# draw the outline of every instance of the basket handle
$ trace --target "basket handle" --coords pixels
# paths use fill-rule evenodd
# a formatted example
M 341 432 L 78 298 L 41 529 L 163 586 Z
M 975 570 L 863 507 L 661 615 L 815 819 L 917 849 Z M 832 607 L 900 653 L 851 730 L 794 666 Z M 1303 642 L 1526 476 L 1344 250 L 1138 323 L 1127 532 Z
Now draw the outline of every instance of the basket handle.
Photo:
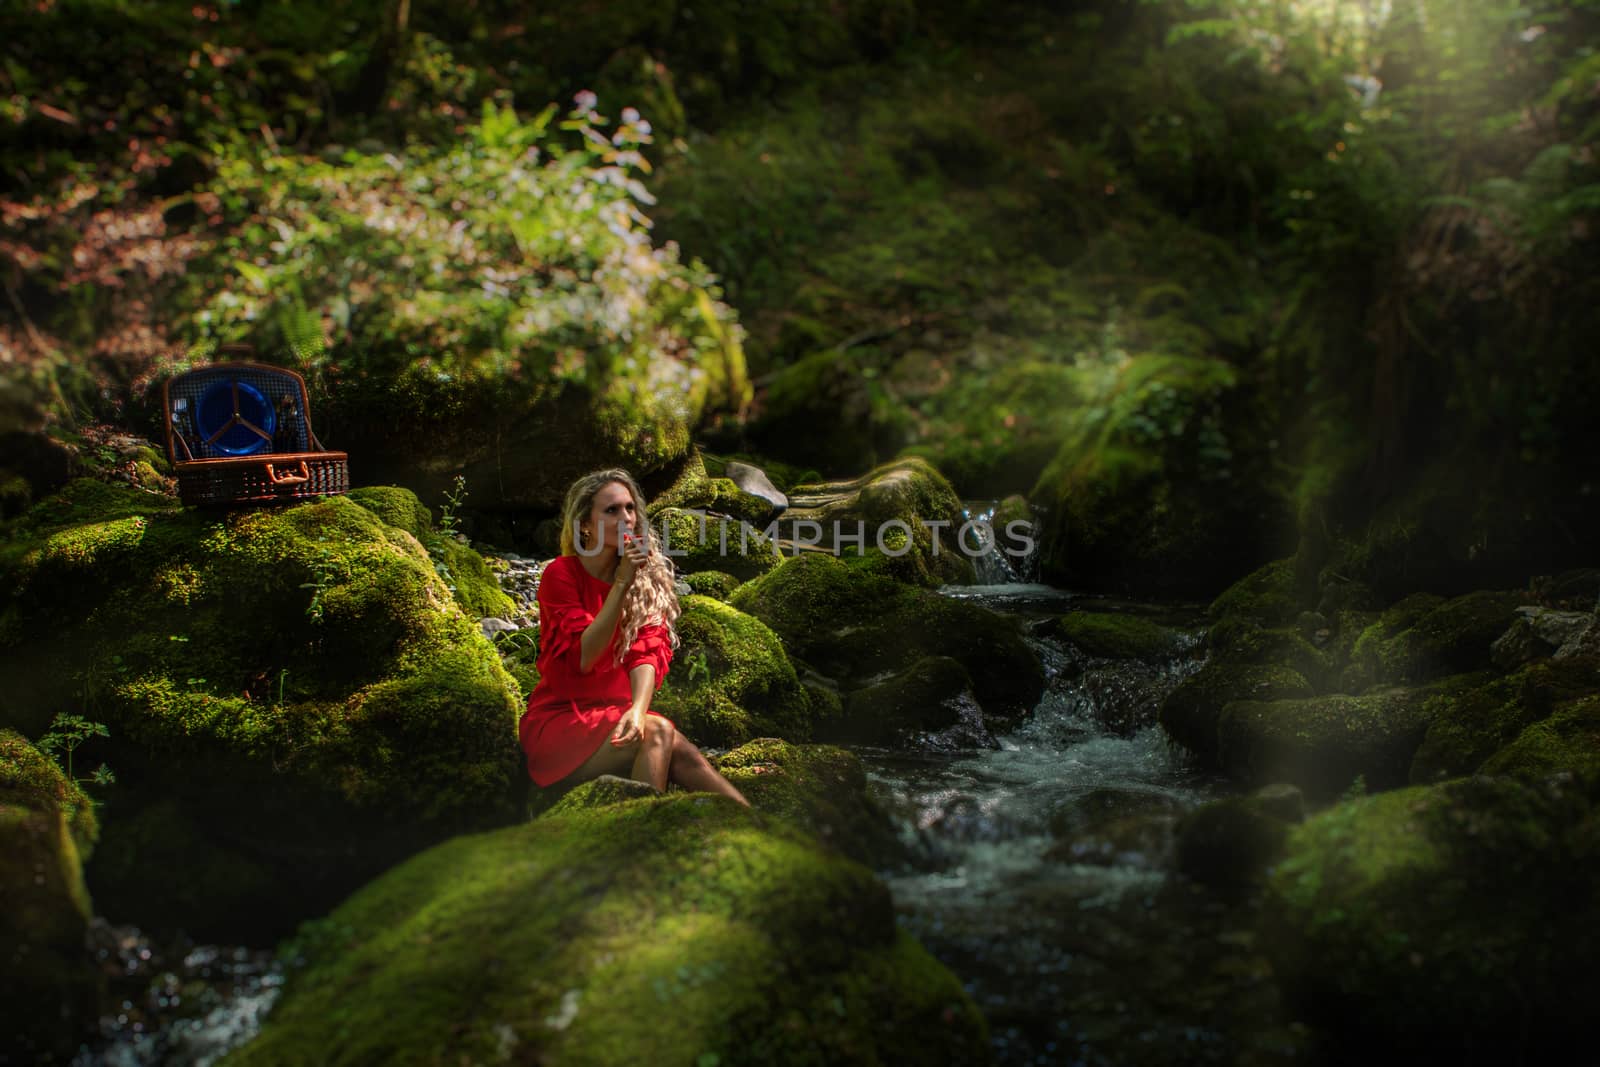
M 310 473 L 306 461 L 299 461 L 299 474 L 291 473 L 285 473 L 281 474 L 275 470 L 273 463 L 266 463 L 266 471 L 270 481 L 275 486 L 300 484 L 310 480 Z

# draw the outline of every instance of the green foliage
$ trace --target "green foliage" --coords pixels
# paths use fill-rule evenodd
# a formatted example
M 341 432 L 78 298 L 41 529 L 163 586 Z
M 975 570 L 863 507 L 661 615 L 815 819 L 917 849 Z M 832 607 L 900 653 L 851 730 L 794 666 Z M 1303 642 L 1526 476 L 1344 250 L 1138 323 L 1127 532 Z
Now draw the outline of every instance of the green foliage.
M 73 767 L 73 753 L 81 744 L 95 737 L 109 737 L 110 731 L 106 724 L 87 720 L 80 716 L 59 712 L 52 721 L 48 730 L 34 744 L 39 750 L 64 760 L 63 770 L 70 781 L 80 786 L 86 782 L 101 785 L 113 784 L 116 778 L 107 765 L 102 763 L 89 778 L 80 778 L 75 775 Z
M 459 523 L 458 512 L 467 497 L 466 478 L 459 473 L 454 476 L 451 489 L 445 493 L 444 503 L 441 505 L 438 526 L 447 535 L 453 535 Z

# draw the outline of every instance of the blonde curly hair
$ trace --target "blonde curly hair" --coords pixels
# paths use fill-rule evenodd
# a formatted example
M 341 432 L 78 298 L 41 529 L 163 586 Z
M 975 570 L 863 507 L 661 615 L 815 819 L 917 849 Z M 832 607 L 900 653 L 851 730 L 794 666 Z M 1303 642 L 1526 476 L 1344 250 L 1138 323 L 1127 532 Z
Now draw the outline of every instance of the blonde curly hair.
M 621 666 L 623 657 L 645 625 L 655 621 L 667 627 L 671 647 L 676 651 L 680 642 L 674 624 L 681 611 L 676 591 L 675 569 L 664 553 L 655 550 L 646 566 L 638 572 L 623 601 L 620 625 L 621 635 L 615 646 L 615 665 Z M 582 523 L 590 517 L 595 495 L 612 483 L 621 483 L 632 496 L 639 524 L 635 533 L 653 543 L 646 511 L 646 498 L 633 476 L 623 468 L 607 468 L 593 471 L 581 476 L 569 487 L 563 504 L 560 555 L 577 555 L 575 539 Z

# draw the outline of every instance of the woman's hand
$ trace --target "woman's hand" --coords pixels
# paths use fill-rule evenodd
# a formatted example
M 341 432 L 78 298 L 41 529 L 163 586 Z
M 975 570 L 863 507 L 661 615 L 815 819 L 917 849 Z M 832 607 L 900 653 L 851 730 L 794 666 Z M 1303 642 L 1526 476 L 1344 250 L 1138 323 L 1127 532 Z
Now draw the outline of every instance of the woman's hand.
M 622 549 L 617 569 L 614 576 L 614 582 L 625 588 L 629 587 L 638 573 L 644 569 L 653 553 L 653 545 L 647 548 L 640 538 L 626 531 L 622 535 Z
M 619 721 L 610 738 L 612 744 L 619 746 L 625 745 L 642 739 L 644 717 L 645 713 L 642 709 L 630 708 Z

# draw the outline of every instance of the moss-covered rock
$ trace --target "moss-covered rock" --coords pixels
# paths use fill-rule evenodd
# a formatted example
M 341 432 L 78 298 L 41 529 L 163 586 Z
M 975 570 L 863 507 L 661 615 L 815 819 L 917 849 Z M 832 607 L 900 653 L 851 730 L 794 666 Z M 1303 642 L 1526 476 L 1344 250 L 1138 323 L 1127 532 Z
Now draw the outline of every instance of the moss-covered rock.
M 217 513 L 183 509 L 136 490 L 80 480 L 20 519 L 0 553 L 6 596 L 0 607 L 0 677 L 13 696 L 3 711 L 10 726 L 37 733 L 57 710 L 74 707 L 109 726 L 110 736 L 88 741 L 79 756 L 109 762 L 119 778 L 103 810 L 107 842 L 88 868 L 89 883 L 105 916 L 159 930 L 183 925 L 192 935 L 261 941 L 329 905 L 393 860 L 452 833 L 504 823 L 518 816 L 526 775 L 515 737 L 516 691 L 493 649 L 455 602 L 417 539 L 342 495 L 284 508 Z M 158 868 L 111 844 L 169 801 L 186 828 L 170 838 L 193 846 Z M 248 872 L 174 891 L 173 870 L 210 871 L 212 853 L 238 857 Z M 276 891 L 262 899 L 261 883 L 276 878 Z
M 729 599 L 734 589 L 740 584 L 738 579 L 723 571 L 699 571 L 681 576 L 695 594 L 725 601 Z
M 670 671 L 652 705 L 699 745 L 728 746 L 762 736 L 802 740 L 812 736 L 811 704 L 777 635 L 765 623 L 724 602 L 692 594 L 680 599 L 682 613 L 675 624 L 680 640 Z
M 907 851 L 886 813 L 869 793 L 865 770 L 859 758 L 847 749 L 827 744 L 795 744 L 772 738 L 759 738 L 712 759 L 713 765 L 746 796 L 756 810 L 795 823 L 854 861 L 877 868 L 907 857 Z
M 1386 659 L 1403 661 L 1401 681 L 1413 681 L 1450 673 L 1483 669 L 1490 663 L 1491 644 L 1517 619 L 1516 608 L 1526 599 L 1523 593 L 1483 591 L 1453 598 L 1429 611 L 1396 637 Z
M 1600 824 L 1589 799 L 1556 784 L 1535 787 L 1504 778 L 1477 777 L 1377 794 L 1341 803 L 1296 827 L 1269 883 L 1263 941 L 1280 984 L 1301 1016 L 1322 1025 L 1341 1056 L 1378 1046 L 1390 1056 L 1433 1058 L 1563 1060 L 1585 1039 L 1587 1012 L 1595 993 L 1593 958 L 1600 945 Z
M 795 485 L 789 493 L 790 505 L 777 522 L 783 537 L 811 544 L 833 554 L 859 558 L 876 556 L 873 564 L 892 577 L 923 586 L 972 582 L 976 574 L 970 557 L 958 541 L 965 519 L 960 500 L 942 474 L 929 461 L 910 455 L 876 467 L 851 480 Z M 967 532 L 967 550 L 977 552 L 976 533 Z
M 928 656 L 883 680 L 854 690 L 844 698 L 844 716 L 822 726 L 816 733 L 819 740 L 876 744 L 904 743 L 911 734 L 944 730 L 976 720 L 981 730 L 981 715 L 968 674 L 959 662 L 947 656 Z
M 1535 779 L 1561 772 L 1569 772 L 1591 783 L 1600 782 L 1600 694 L 1575 702 L 1557 711 L 1548 718 L 1526 727 L 1514 741 L 1486 760 L 1481 769 L 1482 773 L 1510 775 L 1526 779 Z
M 651 523 L 659 540 L 659 547 L 670 556 L 679 572 L 720 571 L 742 580 L 758 577 L 778 565 L 782 558 L 773 542 L 759 529 L 744 521 L 682 508 L 664 508 L 654 512 Z
M 1367 684 L 1406 684 L 1487 667 L 1491 661 L 1491 646 L 1517 619 L 1515 612 L 1525 595 L 1512 592 L 1476 592 L 1444 601 L 1427 594 L 1417 594 L 1398 602 L 1365 631 L 1353 647 L 1350 666 L 1344 672 L 1345 688 L 1357 692 Z
M 1506 677 L 1496 678 L 1479 687 L 1430 698 L 1435 706 L 1429 709 L 1430 726 L 1411 764 L 1410 783 L 1425 784 L 1470 774 L 1534 723 L 1548 718 L 1557 706 L 1600 690 L 1600 672 L 1594 665 L 1578 662 L 1547 662 L 1534 663 Z
M 1263 627 L 1281 626 L 1295 617 L 1300 608 L 1294 593 L 1295 561 L 1291 558 L 1267 563 L 1234 583 L 1214 598 L 1208 607 L 1208 614 L 1212 619 L 1235 618 L 1247 620 Z
M 363 486 L 351 490 L 346 494 L 349 499 L 374 513 L 388 525 L 404 530 L 420 540 L 435 530 L 431 511 L 412 490 L 398 486 Z
M 1078 611 L 1059 617 L 1054 628 L 1057 635 L 1092 656 L 1157 662 L 1173 655 L 1181 648 L 1182 640 L 1178 632 L 1148 619 L 1133 615 L 1117 613 Z
M 993 526 L 1003 537 L 1012 523 L 1020 523 L 1030 530 L 1037 523 L 1037 518 L 1031 505 L 1023 494 L 1011 494 L 998 502 L 992 520 Z
M 674 474 L 671 484 L 650 502 L 649 511 L 653 520 L 660 510 L 673 508 L 703 511 L 749 523 L 762 530 L 781 510 L 773 501 L 744 490 L 730 478 L 722 476 L 723 461 L 717 457 L 708 457 L 693 445 Z M 713 474 L 707 460 L 719 473 Z
M 82 1041 L 94 1037 L 104 982 L 84 940 L 93 910 L 82 874 L 82 861 L 92 850 L 98 831 L 93 808 L 79 786 L 65 776 L 57 764 L 12 730 L 0 729 L 0 996 L 7 1022 L 0 1030 L 0 1060 L 22 1063 L 66 1063 Z
M 960 662 L 972 680 L 974 693 L 986 717 L 1010 720 L 1030 712 L 1043 692 L 1043 667 L 1014 620 L 977 606 L 922 590 L 854 567 L 828 554 L 814 553 L 788 559 L 770 573 L 737 588 L 729 602 L 766 622 L 783 640 L 790 653 L 847 688 L 858 688 L 888 671 L 902 670 L 925 656 L 948 656 Z
M 654 1063 L 975 1062 L 986 1058 L 986 1027 L 957 980 L 895 924 L 890 893 L 866 868 L 820 849 L 812 835 L 719 797 L 694 794 L 630 800 L 564 812 L 491 833 L 459 837 L 413 858 L 356 893 L 325 919 L 308 925 L 287 952 L 297 963 L 261 1035 L 225 1058 L 226 1067 L 303 1062 L 424 1063 L 521 1058 L 554 1065 L 617 1063 L 648 1049 Z
M 1330 651 L 1317 647 L 1296 627 L 1264 628 L 1246 619 L 1229 617 L 1219 621 L 1207 631 L 1206 644 L 1214 660 L 1221 663 L 1287 666 L 1303 676 L 1316 688 L 1326 688 L 1335 676 L 1336 660 Z
M 1209 663 L 1182 682 L 1163 699 L 1158 720 L 1170 738 L 1208 764 L 1214 764 L 1218 755 L 1217 729 L 1223 708 L 1231 702 L 1244 700 L 1271 701 L 1309 697 L 1314 692 L 1303 676 L 1290 668 L 1282 666 Z
M 1408 783 L 1411 764 L 1438 706 L 1427 698 L 1461 691 L 1483 680 L 1482 676 L 1469 676 L 1428 687 L 1384 689 L 1357 696 L 1340 694 L 1271 701 L 1238 700 L 1223 707 L 1218 719 L 1217 746 L 1219 764 L 1236 779 L 1256 786 L 1280 781 L 1298 785 L 1313 799 L 1326 800 L 1345 792 L 1359 775 L 1371 789 L 1390 789 Z
M 476 618 L 507 617 L 515 612 L 515 603 L 501 588 L 494 574 L 481 555 L 456 538 L 436 531 L 430 511 L 410 489 L 394 486 L 370 486 L 351 490 L 349 498 L 376 514 L 384 523 L 412 534 L 427 551 L 436 570 L 464 611 Z

